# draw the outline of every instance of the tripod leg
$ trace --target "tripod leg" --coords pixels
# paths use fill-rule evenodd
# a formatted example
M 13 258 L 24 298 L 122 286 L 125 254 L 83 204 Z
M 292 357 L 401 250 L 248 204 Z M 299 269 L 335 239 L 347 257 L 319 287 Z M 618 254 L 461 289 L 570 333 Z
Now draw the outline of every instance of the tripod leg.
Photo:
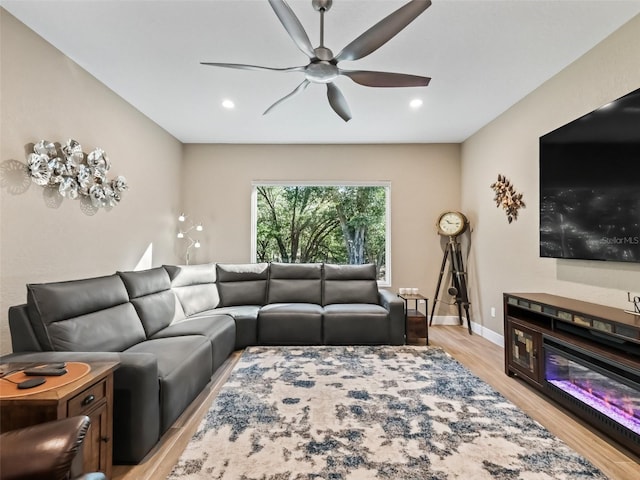
M 460 287 L 457 268 L 456 263 L 456 244 L 454 239 L 451 237 L 447 247 L 451 257 L 451 263 L 450 261 L 451 271 L 451 279 L 452 285 L 449 291 L 450 294 L 455 296 L 455 302 L 458 312 L 458 316 L 460 325 L 464 324 L 463 323 L 462 318 L 462 314 L 460 298 Z
M 462 303 L 459 297 L 457 298 L 456 299 L 456 304 L 458 312 L 459 324 L 462 325 L 463 325 L 462 309 Z
M 438 295 L 440 290 L 441 284 L 445 270 L 447 259 L 449 252 L 448 248 L 445 249 L 443 258 L 440 272 L 432 305 L 431 313 L 429 322 L 429 326 L 431 326 L 433 320 L 434 314 L 438 300 Z
M 464 270 L 462 255 L 459 249 L 455 249 L 455 262 L 456 274 L 458 282 L 459 292 L 458 290 L 459 312 L 460 310 L 460 306 L 464 307 L 466 314 L 469 334 L 472 334 L 471 321 L 469 310 L 469 301 L 466 280 L 466 273 Z
M 468 331 L 471 336 L 472 334 L 471 322 L 470 320 L 469 305 L 467 301 L 464 306 L 466 312 L 467 320 Z

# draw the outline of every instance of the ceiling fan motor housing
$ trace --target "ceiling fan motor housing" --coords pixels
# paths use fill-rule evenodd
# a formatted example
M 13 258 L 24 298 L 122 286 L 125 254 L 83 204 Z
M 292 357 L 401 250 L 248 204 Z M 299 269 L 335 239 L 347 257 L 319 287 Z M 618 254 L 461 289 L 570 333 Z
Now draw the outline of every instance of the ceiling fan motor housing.
M 306 79 L 315 83 L 328 83 L 334 80 L 339 74 L 339 70 L 336 65 L 328 61 L 320 60 L 322 61 L 314 61 L 306 67 L 305 72 Z
M 318 11 L 324 10 L 325 11 L 329 11 L 332 5 L 333 0 L 312 0 L 312 5 L 315 10 Z

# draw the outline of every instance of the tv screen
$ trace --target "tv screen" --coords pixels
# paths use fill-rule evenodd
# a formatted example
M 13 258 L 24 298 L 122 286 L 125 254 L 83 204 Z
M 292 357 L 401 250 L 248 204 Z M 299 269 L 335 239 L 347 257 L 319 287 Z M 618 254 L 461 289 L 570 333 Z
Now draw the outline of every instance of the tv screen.
M 640 88 L 568 124 L 540 137 L 540 257 L 603 260 L 625 262 L 640 262 Z

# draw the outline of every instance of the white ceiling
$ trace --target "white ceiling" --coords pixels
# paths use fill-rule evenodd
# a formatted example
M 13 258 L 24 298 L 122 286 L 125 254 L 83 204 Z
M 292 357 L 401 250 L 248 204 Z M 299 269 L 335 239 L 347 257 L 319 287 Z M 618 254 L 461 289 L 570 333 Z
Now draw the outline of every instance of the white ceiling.
M 264 117 L 262 111 L 291 91 L 303 80 L 303 74 L 222 69 L 199 65 L 200 61 L 240 63 L 278 67 L 305 65 L 309 60 L 292 42 L 266 0 L 0 0 L 0 5 L 182 142 L 191 143 L 406 143 L 461 142 L 609 35 L 640 11 L 640 0 L 433 0 L 433 5 L 388 43 L 364 59 L 340 64 L 342 68 L 400 72 L 433 77 L 429 87 L 383 89 L 360 86 L 344 76 L 335 80 L 351 107 L 353 119 L 346 124 L 329 108 L 324 85 L 313 85 Z M 371 26 L 404 4 L 406 0 L 336 0 L 325 18 L 325 44 L 336 53 Z M 311 0 L 289 0 L 290 5 L 302 23 L 315 47 L 319 42 L 319 14 L 311 7 Z M 411 110 L 407 104 L 417 96 L 425 102 L 420 110 Z M 232 99 L 237 107 L 229 112 L 220 106 L 224 98 Z

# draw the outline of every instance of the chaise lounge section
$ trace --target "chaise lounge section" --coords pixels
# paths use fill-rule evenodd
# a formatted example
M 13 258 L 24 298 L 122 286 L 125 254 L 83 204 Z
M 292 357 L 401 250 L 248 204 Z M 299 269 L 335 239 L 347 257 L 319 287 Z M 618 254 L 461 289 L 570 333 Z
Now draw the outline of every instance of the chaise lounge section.
M 3 357 L 2 361 L 119 361 L 121 366 L 114 372 L 114 464 L 139 463 L 164 433 L 210 381 L 211 377 L 233 351 L 252 345 L 403 344 L 405 340 L 404 303 L 394 293 L 377 287 L 375 265 L 285 264 L 280 263 L 228 264 L 210 264 L 184 266 L 168 265 L 143 271 L 121 272 L 109 276 L 63 282 L 27 285 L 27 303 L 9 308 L 9 320 L 14 354 Z

